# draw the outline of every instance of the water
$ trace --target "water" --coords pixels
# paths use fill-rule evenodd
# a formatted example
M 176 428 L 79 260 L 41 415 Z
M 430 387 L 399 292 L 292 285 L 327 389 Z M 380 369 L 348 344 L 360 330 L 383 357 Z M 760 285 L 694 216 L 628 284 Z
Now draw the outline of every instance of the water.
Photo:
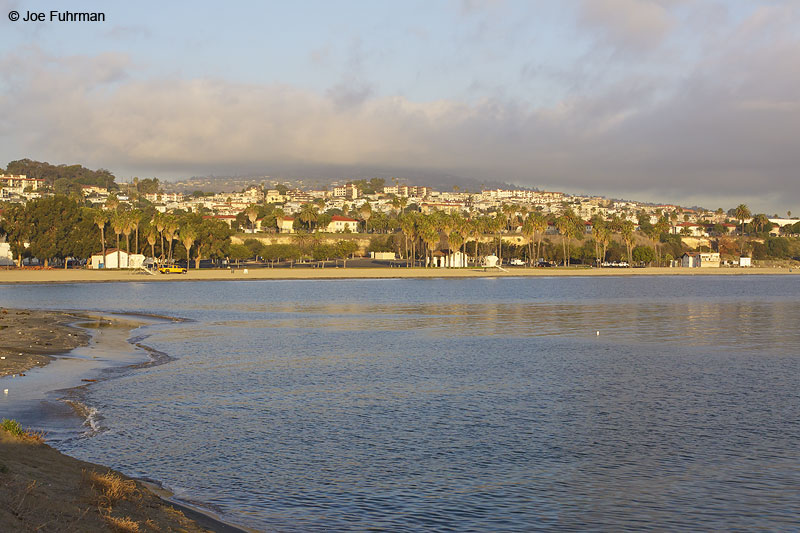
M 265 530 L 515 531 L 537 529 L 799 529 L 800 525 L 800 302 L 800 280 L 788 276 L 704 277 L 292 281 L 10 286 L 0 288 L 0 305 L 154 313 L 187 317 L 191 322 L 148 326 L 145 343 L 176 358 L 167 364 L 138 369 L 87 388 L 82 401 L 98 411 L 100 431 L 89 437 L 64 439 L 55 445 L 75 457 L 112 466 L 132 475 L 159 479 L 184 499 L 212 508 L 234 522 Z

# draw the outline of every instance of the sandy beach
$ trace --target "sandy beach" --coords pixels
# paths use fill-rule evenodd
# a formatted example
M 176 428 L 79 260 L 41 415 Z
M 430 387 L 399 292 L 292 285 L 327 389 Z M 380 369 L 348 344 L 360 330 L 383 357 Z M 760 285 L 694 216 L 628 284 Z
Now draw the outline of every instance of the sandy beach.
M 69 457 L 48 446 L 41 438 L 19 437 L 0 427 L 0 521 L 5 529 L 20 531 L 196 531 L 240 532 L 245 530 L 227 524 L 200 510 L 168 500 L 172 495 L 152 484 L 130 479 L 116 471 Z M 80 380 L 79 375 L 113 363 L 113 352 L 122 350 L 130 331 L 142 323 L 127 319 L 113 319 L 59 311 L 0 309 L 0 388 L 12 387 L 15 397 L 41 396 L 51 389 L 84 382 L 84 387 L 94 380 Z M 107 361 L 95 363 L 73 358 L 81 352 L 99 348 Z M 108 484 L 127 487 L 119 497 L 107 495 Z M 90 326 L 97 330 L 93 339 L 85 330 L 71 324 Z M 20 393 L 17 389 L 43 388 Z M 51 363 L 53 368 L 33 369 Z M 8 413 L 1 413 L 0 418 L 6 418 Z
M 577 276 L 655 276 L 742 275 L 800 275 L 800 268 L 772 267 L 737 268 L 668 268 L 664 267 L 642 268 L 588 268 L 584 267 L 520 268 L 511 267 L 504 271 L 496 269 L 469 268 L 461 269 L 432 268 L 310 268 L 304 265 L 294 268 L 206 269 L 190 269 L 187 274 L 149 274 L 124 270 L 68 270 L 54 269 L 48 270 L 16 269 L 0 270 L 0 283 L 65 283 L 88 282 L 135 282 L 241 280 L 361 279 L 467 278 L 492 277 Z
M 34 367 L 47 365 L 52 360 L 52 356 L 65 353 L 88 342 L 89 337 L 84 330 L 69 325 L 87 317 L 78 314 L 55 311 L 0 309 L 0 377 L 24 373 Z
M 16 436 L 0 428 L 0 521 L 6 531 L 179 531 L 196 532 L 209 530 L 189 518 L 138 483 L 106 468 L 69 457 L 34 439 Z

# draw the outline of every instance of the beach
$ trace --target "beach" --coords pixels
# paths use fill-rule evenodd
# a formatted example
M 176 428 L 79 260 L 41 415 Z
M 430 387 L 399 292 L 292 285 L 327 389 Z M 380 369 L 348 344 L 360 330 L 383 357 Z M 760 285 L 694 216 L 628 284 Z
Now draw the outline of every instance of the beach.
M 56 311 L 0 309 L 0 377 L 23 374 L 34 367 L 47 365 L 52 360 L 54 355 L 65 353 L 88 342 L 88 336 L 86 332 L 69 324 L 87 317 L 78 314 Z
M 0 428 L 0 521 L 12 530 L 51 531 L 74 530 L 225 532 L 244 531 L 224 523 L 204 511 L 169 500 L 171 494 L 154 484 L 131 479 L 108 468 L 70 457 L 45 444 L 46 436 L 30 430 L 19 436 Z M 58 355 L 70 355 L 93 348 L 88 344 L 107 343 L 100 347 L 104 354 L 119 352 L 133 328 L 142 323 L 123 318 L 117 319 L 70 312 L 12 309 L 0 309 L 0 387 L 26 399 L 39 397 L 56 387 L 92 384 L 94 379 L 79 379 L 80 375 L 95 376 L 98 369 L 108 367 L 109 362 L 68 361 Z M 52 370 L 40 368 L 51 363 L 55 363 Z M 121 495 L 106 494 L 121 489 Z M 7 412 L 3 412 L 0 417 L 6 419 Z M 96 329 L 94 336 L 87 332 Z
M 207 530 L 136 482 L 103 467 L 68 457 L 34 438 L 16 437 L 10 432 L 0 429 L 0 515 L 4 529 L 18 531 L 166 531 L 176 530 L 198 532 Z M 120 495 L 113 495 L 115 488 Z
M 292 268 L 189 269 L 186 274 L 150 274 L 139 271 L 120 270 L 54 269 L 37 270 L 31 269 L 18 269 L 0 270 L 0 283 L 43 283 L 116 282 L 210 281 L 252 280 L 390 279 L 469 278 L 492 277 L 577 276 L 638 276 L 767 275 L 800 274 L 800 268 L 772 267 L 732 268 L 674 268 L 660 267 L 638 268 L 596 268 L 578 267 L 524 268 L 510 267 L 505 270 L 476 268 L 451 269 L 447 268 L 344 268 L 340 267 L 312 268 L 305 264 Z

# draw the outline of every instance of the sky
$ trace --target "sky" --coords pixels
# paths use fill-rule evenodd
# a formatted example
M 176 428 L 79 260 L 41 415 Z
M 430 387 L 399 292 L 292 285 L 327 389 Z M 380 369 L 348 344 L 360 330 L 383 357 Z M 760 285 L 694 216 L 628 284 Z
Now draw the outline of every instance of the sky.
M 403 169 L 427 170 L 565 192 L 727 209 L 741 203 L 771 214 L 800 208 L 800 1 L 736 0 L 360 0 L 228 2 L 0 1 L 0 165 L 22 158 L 108 169 L 124 180 L 133 176 L 172 179 L 201 175 L 268 175 L 274 167 L 325 166 L 387 168 L 401 178 Z M 48 13 L 55 6 L 62 11 L 104 12 L 106 22 L 10 21 L 9 11 Z

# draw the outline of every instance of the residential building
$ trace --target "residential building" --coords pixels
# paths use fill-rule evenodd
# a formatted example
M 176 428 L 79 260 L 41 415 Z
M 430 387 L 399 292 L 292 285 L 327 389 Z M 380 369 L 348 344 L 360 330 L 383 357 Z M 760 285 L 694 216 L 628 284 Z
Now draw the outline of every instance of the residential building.
M 347 233 L 345 232 L 357 233 L 359 221 L 355 219 L 338 215 L 334 215 L 331 221 L 328 225 L 326 231 L 330 233 Z
M 294 233 L 294 218 L 290 217 L 277 217 L 277 225 L 278 233 Z
M 335 197 L 351 199 L 352 200 L 358 198 L 358 190 L 356 186 L 351 183 L 347 183 L 346 185 L 342 186 L 337 186 L 333 188 L 333 196 Z

